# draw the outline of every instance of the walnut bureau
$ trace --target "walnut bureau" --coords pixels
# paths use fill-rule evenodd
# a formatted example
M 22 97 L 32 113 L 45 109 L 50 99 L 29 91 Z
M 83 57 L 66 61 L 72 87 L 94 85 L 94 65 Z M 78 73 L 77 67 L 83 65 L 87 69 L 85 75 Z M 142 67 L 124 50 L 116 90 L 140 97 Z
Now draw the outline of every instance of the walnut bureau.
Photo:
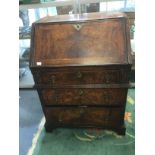
M 35 88 L 37 89 L 42 106 L 43 111 L 46 119 L 45 127 L 46 131 L 53 131 L 51 130 L 58 127 L 95 128 L 100 128 L 112 130 L 122 135 L 125 135 L 124 117 L 127 95 L 129 84 L 129 77 L 131 70 L 131 53 L 128 24 L 126 15 L 122 13 L 88 13 L 84 14 L 65 15 L 46 17 L 32 24 L 31 43 L 30 68 L 35 82 Z

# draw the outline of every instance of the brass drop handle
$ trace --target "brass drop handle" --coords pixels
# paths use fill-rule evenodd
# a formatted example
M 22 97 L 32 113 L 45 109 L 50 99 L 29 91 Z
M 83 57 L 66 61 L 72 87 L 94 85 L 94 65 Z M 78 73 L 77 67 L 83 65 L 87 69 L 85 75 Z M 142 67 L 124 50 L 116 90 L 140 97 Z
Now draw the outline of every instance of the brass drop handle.
M 52 85 L 53 84 L 55 83 L 55 79 L 56 79 L 55 75 L 52 75 L 51 78 Z
M 108 73 L 105 77 L 106 81 L 106 83 L 109 83 L 110 79 L 111 78 L 109 74 Z
M 82 96 L 84 93 L 84 91 L 80 89 L 79 91 L 79 95 Z
M 87 106 L 82 106 L 78 107 L 80 108 L 80 114 L 84 114 L 86 111 Z
M 82 74 L 79 70 L 79 72 L 77 72 L 77 78 L 80 78 L 78 79 L 82 78 Z

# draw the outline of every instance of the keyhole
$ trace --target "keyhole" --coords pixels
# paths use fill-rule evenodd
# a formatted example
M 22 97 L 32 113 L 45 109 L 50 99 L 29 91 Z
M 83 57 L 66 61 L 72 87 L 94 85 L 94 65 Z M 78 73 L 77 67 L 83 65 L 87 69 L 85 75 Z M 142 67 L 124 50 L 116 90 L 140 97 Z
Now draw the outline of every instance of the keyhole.
M 72 26 L 76 27 L 74 28 L 79 31 L 80 30 L 82 26 L 78 24 L 76 24 Z

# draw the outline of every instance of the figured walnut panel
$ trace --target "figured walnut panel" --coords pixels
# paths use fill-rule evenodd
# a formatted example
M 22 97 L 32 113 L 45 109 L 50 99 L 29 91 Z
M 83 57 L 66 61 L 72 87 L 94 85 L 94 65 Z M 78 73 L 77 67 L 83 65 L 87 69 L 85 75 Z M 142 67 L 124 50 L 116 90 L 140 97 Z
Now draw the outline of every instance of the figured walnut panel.
M 127 58 L 126 54 L 126 42 L 124 34 L 125 29 L 124 20 L 106 20 L 101 22 L 90 22 L 82 23 L 70 24 L 72 23 L 58 24 L 36 25 L 35 34 L 35 51 L 38 51 L 35 54 L 35 62 L 42 62 L 42 65 L 58 65 L 64 63 L 64 64 L 68 63 L 81 64 L 88 64 L 92 63 L 96 64 L 109 63 L 125 63 Z M 80 25 L 80 29 L 75 28 L 78 24 Z
M 130 70 L 116 70 L 112 70 L 96 69 L 96 70 L 92 68 L 88 70 L 83 68 L 76 69 L 76 68 L 66 71 L 59 69 L 57 71 L 53 71 L 52 69 L 47 71 L 46 69 L 38 72 L 33 73 L 36 75 L 34 76 L 36 84 L 42 84 L 50 86 L 54 86 L 71 85 L 90 84 L 115 84 L 124 83 L 128 83 L 129 77 L 128 75 L 129 71 Z
M 124 112 L 123 108 L 112 108 L 114 109 L 108 108 L 102 108 L 90 107 L 92 108 L 84 107 L 86 108 L 80 107 L 74 108 L 68 107 L 70 108 L 60 107 L 62 108 L 57 107 L 59 108 L 45 108 L 45 114 L 48 125 L 49 126 L 64 126 L 62 125 L 69 126 L 92 126 L 107 126 L 105 127 L 112 126 L 119 126 L 123 124 L 123 112 Z
M 43 89 L 41 92 L 42 95 L 44 100 L 44 104 L 47 105 L 103 105 L 101 106 L 107 105 L 111 106 L 110 105 L 114 106 L 123 105 L 126 101 L 127 88 L 113 88 L 115 89 L 109 88 L 105 88 L 107 89 L 54 89 Z

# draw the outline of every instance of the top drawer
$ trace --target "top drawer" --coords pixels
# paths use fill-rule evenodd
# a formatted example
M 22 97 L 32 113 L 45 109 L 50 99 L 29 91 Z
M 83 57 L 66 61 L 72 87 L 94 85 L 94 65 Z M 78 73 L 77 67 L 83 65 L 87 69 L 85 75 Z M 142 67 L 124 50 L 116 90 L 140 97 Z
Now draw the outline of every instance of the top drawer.
M 40 71 L 34 72 L 34 77 L 36 84 L 42 84 L 54 86 L 69 85 L 73 85 L 92 84 L 115 84 L 124 83 L 128 83 L 129 78 L 128 75 L 128 70 L 93 70 L 95 69 L 89 70 L 76 69 L 64 70 L 60 70 L 52 71 L 52 69 L 50 70 Z

